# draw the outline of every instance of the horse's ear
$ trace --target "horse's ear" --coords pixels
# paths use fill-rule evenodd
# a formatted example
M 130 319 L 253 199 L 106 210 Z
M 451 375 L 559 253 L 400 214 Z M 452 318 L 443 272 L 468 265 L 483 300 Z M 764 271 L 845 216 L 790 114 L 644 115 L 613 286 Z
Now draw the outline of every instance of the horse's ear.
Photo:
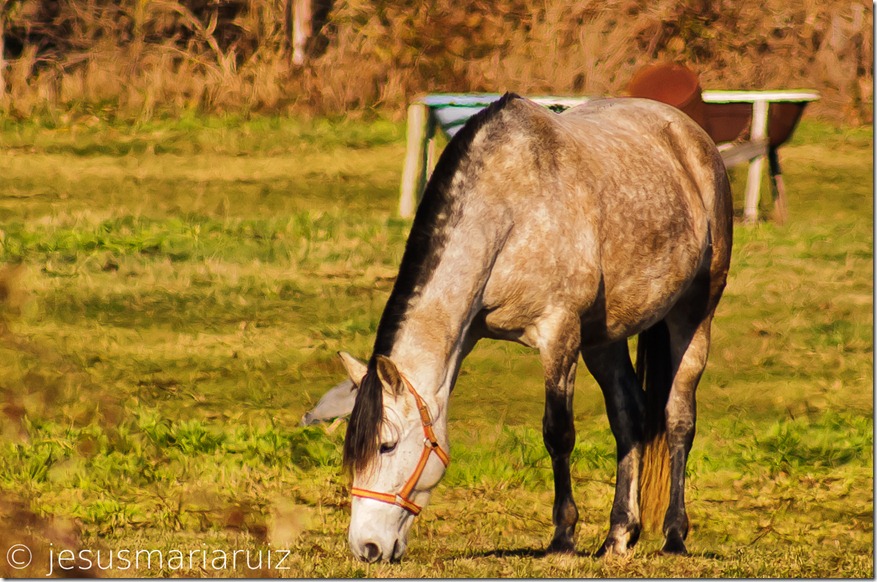
M 378 376 L 383 386 L 393 394 L 398 395 L 404 390 L 403 381 L 400 373 L 394 362 L 386 356 L 378 355 L 376 358 L 376 365 Z
M 367 372 L 367 368 L 366 364 L 346 352 L 340 351 L 338 354 L 344 366 L 349 377 L 353 383 L 357 390 Z

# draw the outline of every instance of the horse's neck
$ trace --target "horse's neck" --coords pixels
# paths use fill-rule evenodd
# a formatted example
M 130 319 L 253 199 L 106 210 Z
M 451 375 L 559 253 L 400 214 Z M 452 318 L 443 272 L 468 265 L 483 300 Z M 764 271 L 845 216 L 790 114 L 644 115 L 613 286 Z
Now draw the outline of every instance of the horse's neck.
M 418 390 L 423 390 L 438 407 L 440 413 L 446 412 L 446 404 L 464 354 L 466 335 L 474 317 L 482 307 L 482 295 L 496 257 L 507 236 L 509 228 L 500 217 L 475 216 L 471 213 L 465 214 L 448 233 L 448 238 L 432 276 L 409 305 L 393 346 L 390 356 L 405 373 Z

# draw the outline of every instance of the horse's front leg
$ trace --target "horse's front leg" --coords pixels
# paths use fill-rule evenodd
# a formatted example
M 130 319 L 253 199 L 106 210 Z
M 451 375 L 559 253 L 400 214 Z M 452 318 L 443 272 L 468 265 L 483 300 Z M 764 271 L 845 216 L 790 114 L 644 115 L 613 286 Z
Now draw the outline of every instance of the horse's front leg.
M 578 520 L 578 512 L 572 497 L 569 459 L 575 444 L 575 430 L 573 418 L 573 398 L 580 337 L 579 327 L 571 325 L 562 329 L 555 339 L 539 349 L 546 376 L 546 397 L 543 421 L 543 440 L 551 458 L 555 485 L 555 499 L 553 509 L 554 536 L 548 548 L 548 552 L 575 552 L 575 527 Z
M 643 444 L 643 420 L 645 396 L 638 384 L 633 366 L 631 362 L 626 340 L 604 346 L 590 347 L 582 351 L 586 366 L 600 386 L 604 395 L 610 427 L 616 439 L 617 455 L 617 469 L 615 495 L 610 517 L 610 531 L 596 555 L 601 556 L 608 553 L 623 554 L 635 545 L 641 532 L 641 524 L 638 486 L 642 460 Z

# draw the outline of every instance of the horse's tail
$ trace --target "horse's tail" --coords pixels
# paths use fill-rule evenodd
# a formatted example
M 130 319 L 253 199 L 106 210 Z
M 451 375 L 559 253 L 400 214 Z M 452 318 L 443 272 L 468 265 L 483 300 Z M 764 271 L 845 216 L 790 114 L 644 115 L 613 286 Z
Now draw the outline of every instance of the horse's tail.
M 645 440 L 642 470 L 640 481 L 640 493 L 642 524 L 647 531 L 660 531 L 664 515 L 669 503 L 669 452 L 667 444 L 665 410 L 668 400 L 672 382 L 671 356 L 669 331 L 665 321 L 661 321 L 639 334 L 636 361 L 636 373 L 639 381 L 646 393 L 646 402 L 644 434 Z

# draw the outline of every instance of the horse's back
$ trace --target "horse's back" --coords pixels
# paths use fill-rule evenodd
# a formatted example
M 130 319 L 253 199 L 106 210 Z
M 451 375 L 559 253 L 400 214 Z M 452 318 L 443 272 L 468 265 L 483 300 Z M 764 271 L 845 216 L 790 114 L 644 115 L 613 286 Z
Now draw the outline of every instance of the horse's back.
M 529 186 L 521 189 L 507 188 L 503 194 L 512 202 L 539 203 L 541 198 L 549 198 L 567 206 L 586 205 L 588 214 L 599 213 L 601 221 L 624 215 L 634 218 L 643 214 L 645 228 L 667 232 L 682 220 L 699 221 L 693 225 L 699 233 L 705 233 L 706 226 L 701 219 L 730 220 L 729 193 L 724 164 L 715 145 L 703 129 L 678 109 L 656 101 L 633 98 L 596 99 L 557 115 L 526 99 L 519 99 L 509 103 L 510 116 L 518 122 L 503 138 L 521 149 L 528 149 L 532 158 L 513 167 L 518 171 L 511 181 Z M 533 174 L 541 186 L 538 192 L 532 189 Z
M 657 172 L 662 180 L 669 183 L 679 182 L 679 191 L 696 194 L 707 213 L 718 214 L 727 208 L 728 190 L 723 183 L 726 177 L 724 164 L 714 142 L 700 126 L 677 108 L 652 100 L 632 98 L 612 98 L 595 100 L 568 110 L 556 118 L 560 124 L 570 129 L 575 135 L 574 140 L 584 151 L 583 161 L 599 159 L 604 168 L 613 157 L 630 168 L 628 188 L 638 181 L 647 181 L 649 187 L 654 187 L 654 181 L 649 179 L 648 172 Z M 694 206 L 697 200 L 680 200 L 679 203 Z M 675 200 L 662 200 L 662 204 L 675 204 Z M 645 196 L 639 200 L 646 204 L 651 203 Z

